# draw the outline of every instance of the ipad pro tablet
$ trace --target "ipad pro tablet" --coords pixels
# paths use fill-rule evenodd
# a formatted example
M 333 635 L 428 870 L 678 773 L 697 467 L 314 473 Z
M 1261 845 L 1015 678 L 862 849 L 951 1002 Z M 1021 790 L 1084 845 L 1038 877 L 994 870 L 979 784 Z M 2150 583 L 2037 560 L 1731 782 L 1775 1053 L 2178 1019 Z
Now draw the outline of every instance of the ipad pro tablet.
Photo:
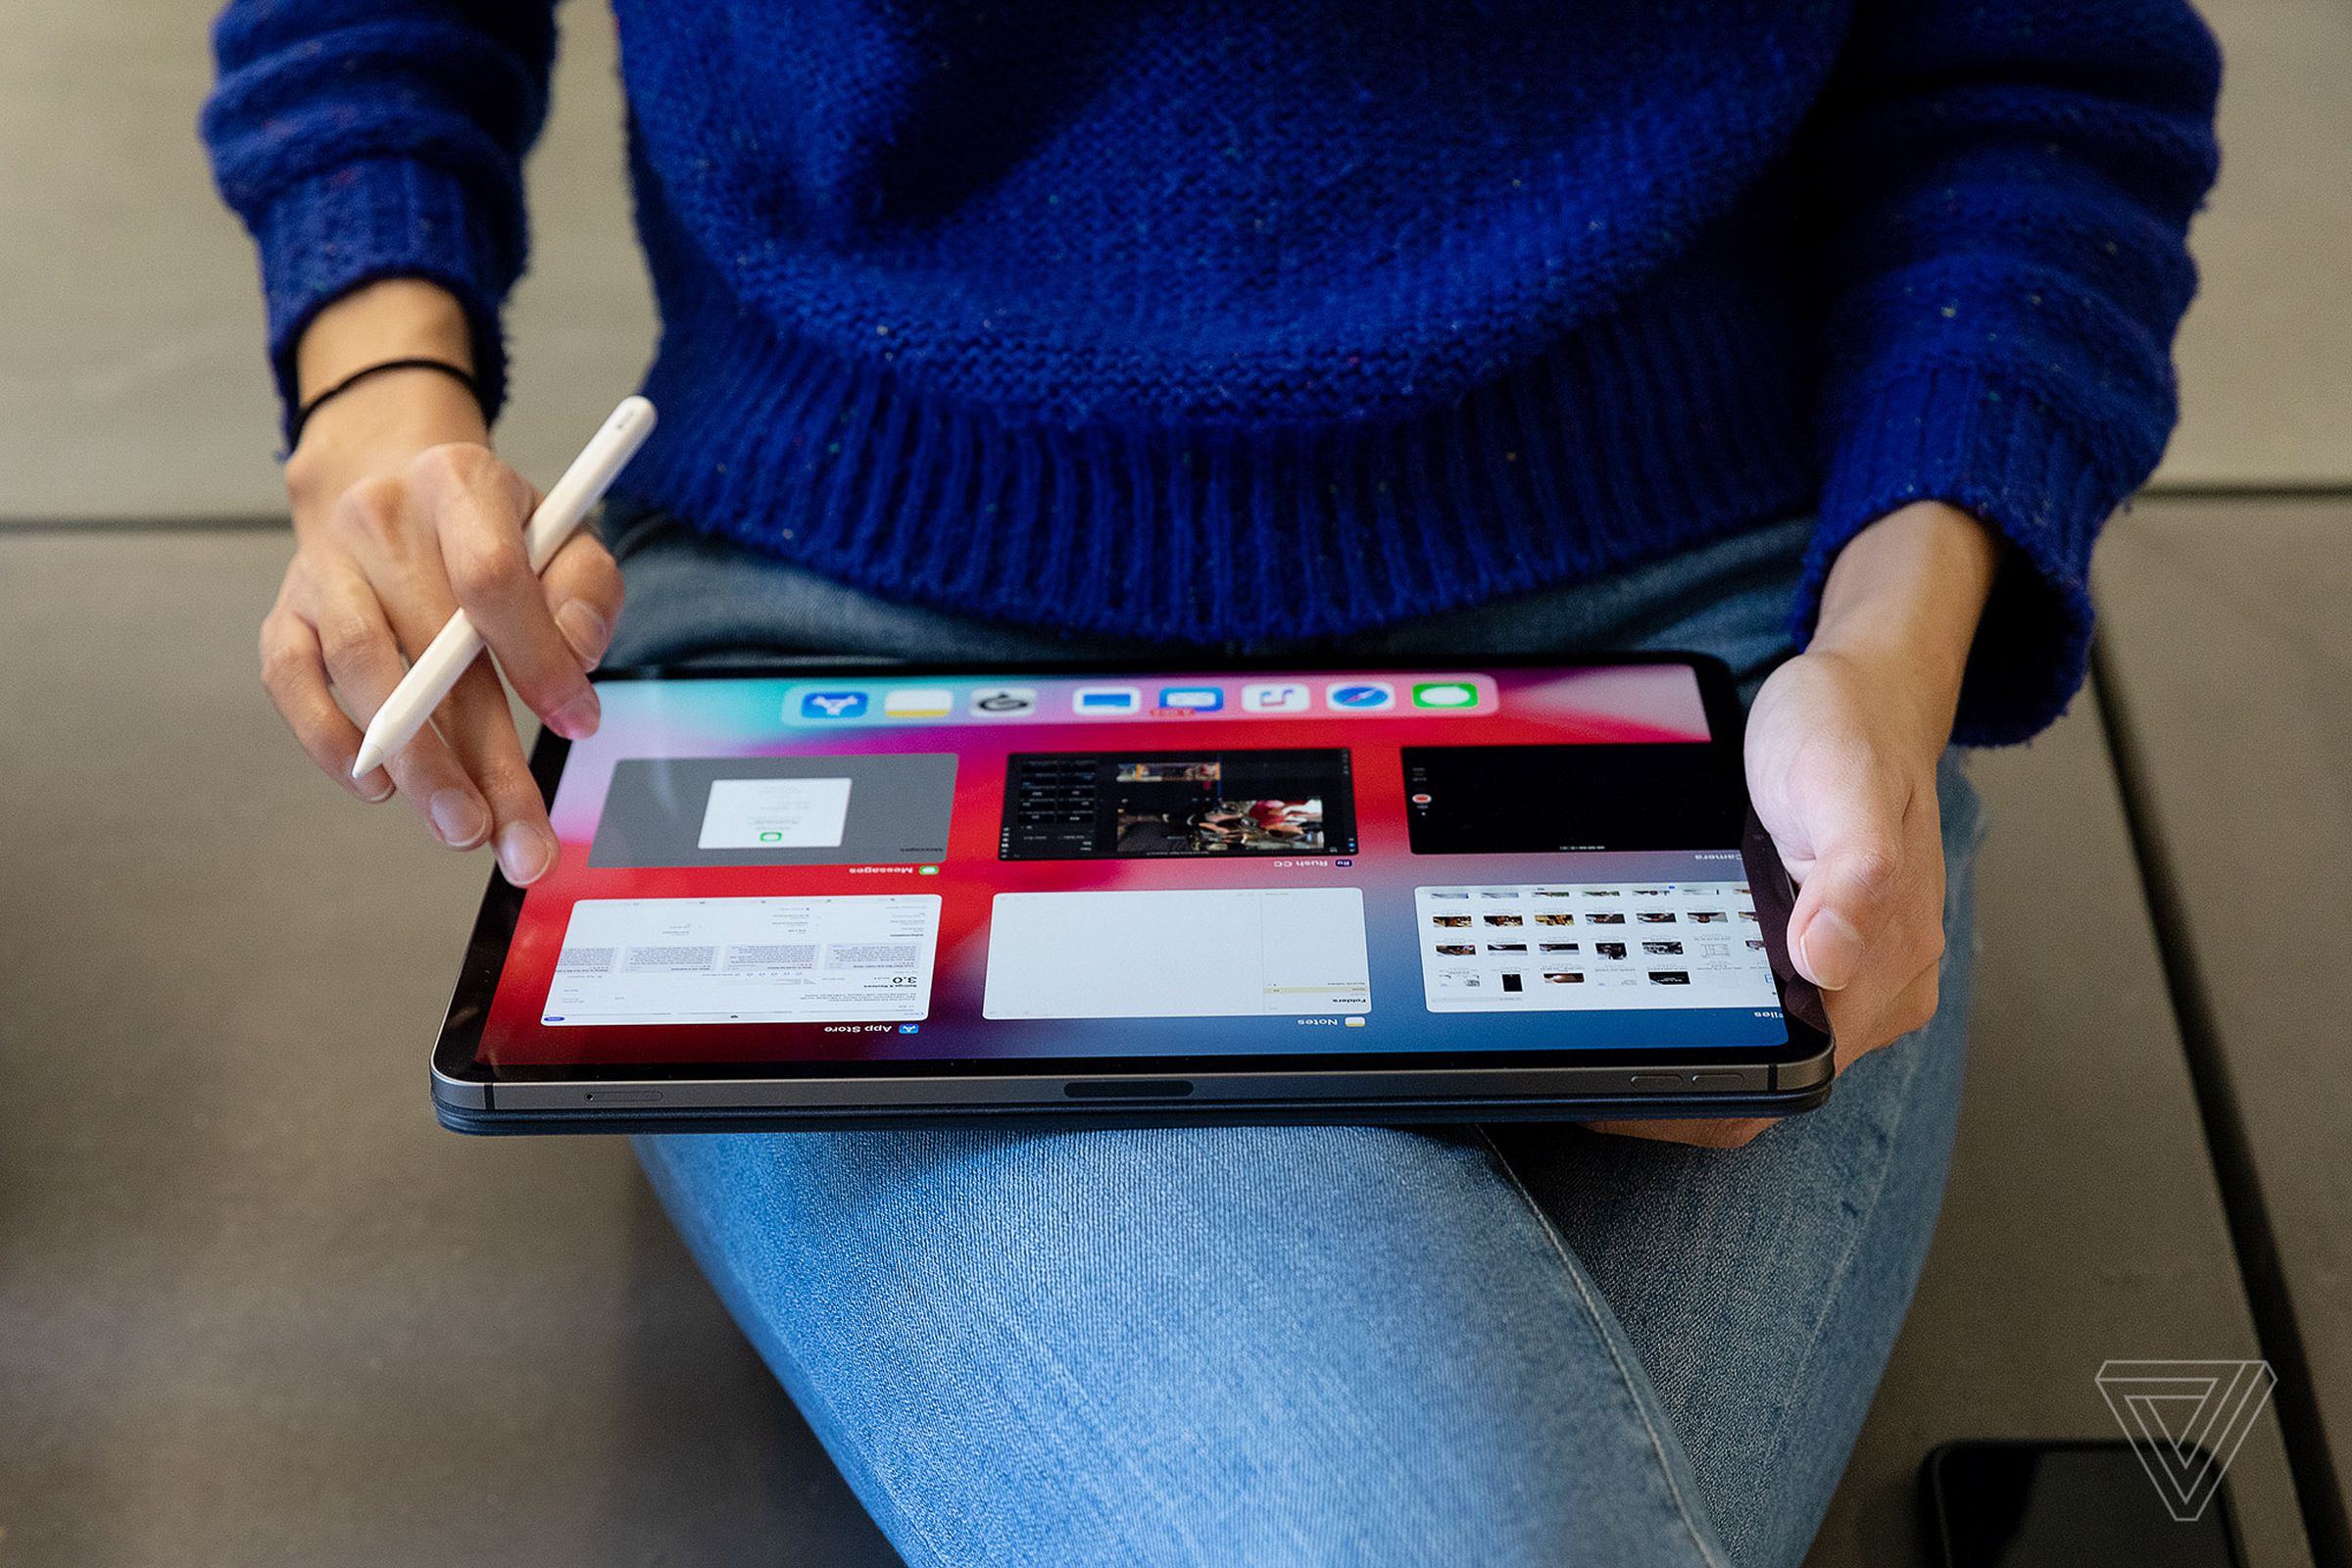
M 1748 809 L 1740 753 L 1740 710 L 1725 668 L 1696 655 L 1544 664 L 1474 660 L 1416 667 L 960 667 L 812 663 L 602 672 L 603 727 L 582 743 L 543 735 L 533 760 L 562 848 L 560 864 L 526 891 L 493 875 L 435 1054 L 433 1096 L 444 1123 L 470 1132 L 835 1126 L 972 1119 L 1079 1122 L 1366 1121 L 1772 1113 L 1807 1108 L 1828 1094 L 1832 1051 L 1819 997 L 1787 961 L 1789 881 Z

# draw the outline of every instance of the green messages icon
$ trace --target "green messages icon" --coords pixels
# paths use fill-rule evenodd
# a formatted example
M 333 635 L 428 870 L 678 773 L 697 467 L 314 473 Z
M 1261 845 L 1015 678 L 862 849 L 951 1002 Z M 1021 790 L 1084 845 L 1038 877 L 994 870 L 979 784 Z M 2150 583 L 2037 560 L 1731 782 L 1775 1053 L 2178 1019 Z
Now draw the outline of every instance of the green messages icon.
M 1478 702 L 1476 687 L 1471 682 L 1449 681 L 1418 683 L 1412 687 L 1412 704 L 1417 708 L 1443 710 L 1461 710 L 1475 708 Z

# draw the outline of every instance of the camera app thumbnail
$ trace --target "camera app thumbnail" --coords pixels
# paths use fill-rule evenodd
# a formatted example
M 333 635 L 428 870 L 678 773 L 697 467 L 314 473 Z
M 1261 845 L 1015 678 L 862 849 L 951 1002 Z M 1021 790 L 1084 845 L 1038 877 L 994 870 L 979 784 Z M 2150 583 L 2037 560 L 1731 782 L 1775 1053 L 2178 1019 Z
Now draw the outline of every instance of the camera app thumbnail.
M 1412 746 L 1400 749 L 1410 849 L 1415 856 L 1542 854 L 1609 851 L 1691 851 L 1737 847 L 1740 837 L 1737 761 L 1704 743 Z M 1594 895 L 1617 898 L 1623 889 L 1602 889 Z

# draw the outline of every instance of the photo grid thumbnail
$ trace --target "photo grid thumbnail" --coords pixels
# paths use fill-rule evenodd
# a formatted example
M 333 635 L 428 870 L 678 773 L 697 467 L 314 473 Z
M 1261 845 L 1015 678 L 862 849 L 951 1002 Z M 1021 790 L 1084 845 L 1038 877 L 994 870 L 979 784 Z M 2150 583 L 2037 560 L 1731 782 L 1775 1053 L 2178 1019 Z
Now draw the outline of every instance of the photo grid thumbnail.
M 1556 883 L 1415 888 L 1415 912 L 1427 1005 L 1434 1011 L 1544 1010 L 1680 1007 L 1775 1007 L 1779 1000 L 1749 889 L 1745 882 Z

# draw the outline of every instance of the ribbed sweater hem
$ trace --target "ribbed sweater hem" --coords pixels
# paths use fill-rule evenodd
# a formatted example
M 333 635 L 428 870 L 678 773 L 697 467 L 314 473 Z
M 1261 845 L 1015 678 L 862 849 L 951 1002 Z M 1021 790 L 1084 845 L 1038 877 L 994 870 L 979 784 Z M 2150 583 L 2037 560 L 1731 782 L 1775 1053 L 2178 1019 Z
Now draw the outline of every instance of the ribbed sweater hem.
M 885 368 L 852 366 L 804 345 L 785 342 L 730 311 L 676 308 L 646 388 L 662 413 L 659 433 L 623 479 L 620 496 L 880 595 L 1005 621 L 1192 644 L 1270 642 L 1340 635 L 1590 576 L 1809 507 L 1816 485 L 1808 413 L 1754 389 L 1789 385 L 1794 334 L 1780 314 L 1746 296 L 1679 294 L 1649 310 L 1590 324 L 1552 351 L 1445 407 L 1403 423 L 1300 428 L 1254 435 L 1024 424 L 905 385 Z
M 2094 615 L 2083 567 L 2099 528 L 2132 487 L 2130 478 L 2103 469 L 2091 448 L 2035 400 L 1972 368 L 1947 368 L 1892 380 L 1871 390 L 1865 414 L 1851 420 L 1828 462 L 1815 532 L 1791 618 L 1799 641 L 1809 638 L 1831 564 L 1864 526 L 1905 505 L 1932 499 L 1959 507 L 1999 531 L 2011 547 L 1998 575 L 1971 652 L 1953 735 L 1963 745 L 1999 745 L 2025 740 L 2060 715 L 2087 670 Z
M 505 357 L 496 306 L 520 268 L 520 239 L 496 233 L 466 182 L 422 160 L 366 159 L 292 183 L 272 198 L 253 227 L 266 266 L 270 362 L 288 417 L 298 402 L 294 353 L 304 330 L 322 308 L 366 283 L 392 276 L 423 278 L 451 291 L 472 322 L 474 372 L 488 415 L 495 417 L 505 395 Z

